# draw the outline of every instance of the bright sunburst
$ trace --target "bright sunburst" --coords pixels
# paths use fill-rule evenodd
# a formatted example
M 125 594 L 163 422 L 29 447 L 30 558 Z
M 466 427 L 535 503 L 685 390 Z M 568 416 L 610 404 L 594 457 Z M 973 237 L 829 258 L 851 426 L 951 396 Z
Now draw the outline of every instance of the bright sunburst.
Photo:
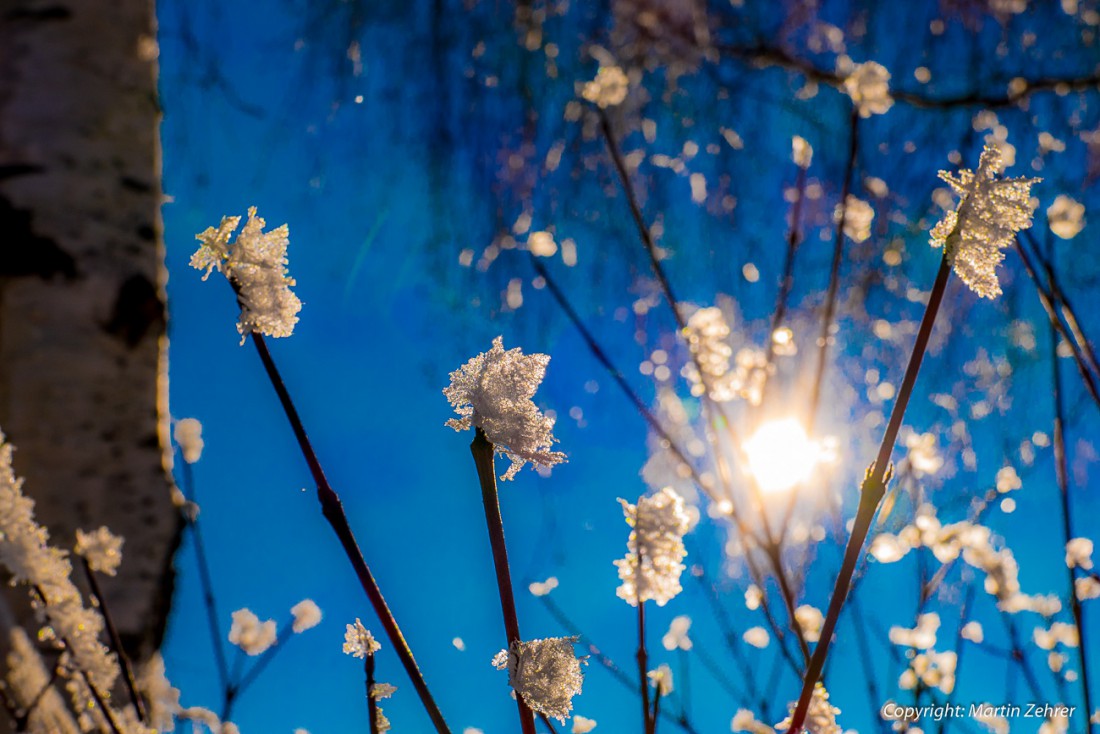
M 801 424 L 795 418 L 783 418 L 764 423 L 743 446 L 749 470 L 763 492 L 768 494 L 786 491 L 809 478 L 810 473 L 822 458 L 821 446 L 809 438 Z

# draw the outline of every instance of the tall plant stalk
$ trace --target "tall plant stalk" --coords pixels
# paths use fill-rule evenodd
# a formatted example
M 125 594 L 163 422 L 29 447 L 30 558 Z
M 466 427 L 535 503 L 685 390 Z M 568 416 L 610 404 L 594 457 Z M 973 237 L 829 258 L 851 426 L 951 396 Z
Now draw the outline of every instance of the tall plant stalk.
M 1073 537 L 1072 510 L 1069 492 L 1067 457 L 1065 435 L 1065 416 L 1063 387 L 1058 352 L 1059 332 L 1051 325 L 1051 349 L 1054 410 L 1053 443 L 1055 470 L 1059 495 L 1064 543 L 1068 544 Z M 1078 637 L 1077 647 L 1080 670 L 1079 677 L 1086 716 L 1086 732 L 1092 731 L 1092 706 L 1086 635 L 1082 606 L 1077 595 L 1074 569 L 1067 564 L 1069 601 Z
M 368 705 L 369 725 L 370 734 L 378 734 L 379 729 L 377 700 L 373 694 L 373 690 L 375 683 L 375 658 L 374 653 L 368 650 L 364 660 L 365 676 L 365 686 Z
M 511 578 L 497 488 L 494 457 L 494 447 L 481 428 L 477 428 L 471 449 L 480 482 L 487 528 L 492 551 L 508 649 L 521 641 L 520 632 Z M 535 727 L 533 714 L 520 695 L 516 696 L 522 734 L 534 734 Z
M 278 397 L 317 487 L 317 496 L 324 516 L 336 534 L 369 600 L 416 691 L 438 734 L 450 734 L 450 730 L 426 683 L 413 655 L 411 649 L 363 556 L 343 509 L 339 496 L 328 482 L 286 386 L 268 349 L 263 335 L 252 332 L 251 338 L 271 383 Z
M 637 620 L 638 642 L 636 655 L 639 677 L 639 686 L 644 734 L 652 734 L 651 716 L 650 711 L 647 673 L 648 663 L 648 654 L 645 639 L 645 601 L 637 599 Z M 639 554 L 638 565 L 638 576 L 640 579 L 641 569 L 641 558 Z
M 820 636 L 803 679 L 802 690 L 793 713 L 789 731 L 794 734 L 801 730 L 806 718 L 815 685 L 821 675 L 840 614 L 843 607 L 872 522 L 884 494 L 890 459 L 916 380 L 949 279 L 951 268 L 948 255 L 946 247 L 919 329 L 912 353 L 875 460 L 861 486 L 860 500 L 840 571 L 836 581 Z

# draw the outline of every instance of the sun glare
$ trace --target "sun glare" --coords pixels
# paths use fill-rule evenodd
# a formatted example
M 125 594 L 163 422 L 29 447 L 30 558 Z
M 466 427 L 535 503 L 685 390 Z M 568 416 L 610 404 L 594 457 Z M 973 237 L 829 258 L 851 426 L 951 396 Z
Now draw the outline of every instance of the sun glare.
M 794 417 L 770 421 L 763 424 L 743 446 L 747 458 L 749 471 L 764 493 L 783 492 L 806 480 L 821 458 L 821 448 L 817 443 L 810 440 L 801 424 Z

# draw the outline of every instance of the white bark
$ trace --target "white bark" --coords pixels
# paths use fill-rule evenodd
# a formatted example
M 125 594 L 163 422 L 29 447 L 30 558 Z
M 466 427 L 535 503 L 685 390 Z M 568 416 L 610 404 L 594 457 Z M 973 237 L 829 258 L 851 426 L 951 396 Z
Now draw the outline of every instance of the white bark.
M 169 563 L 179 525 L 171 503 L 166 462 L 167 428 L 163 254 L 161 240 L 155 21 L 152 0 L 0 0 L 0 230 L 4 242 L 0 265 L 0 426 L 17 448 L 14 463 L 57 545 L 72 546 L 74 529 L 106 525 L 126 539 L 120 576 L 103 584 L 116 620 L 127 639 L 149 651 L 167 611 Z

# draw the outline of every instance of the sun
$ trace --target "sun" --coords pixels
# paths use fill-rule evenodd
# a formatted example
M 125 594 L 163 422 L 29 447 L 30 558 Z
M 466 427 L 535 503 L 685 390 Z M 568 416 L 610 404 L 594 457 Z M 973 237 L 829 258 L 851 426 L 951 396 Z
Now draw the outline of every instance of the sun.
M 811 473 L 822 457 L 821 447 L 810 439 L 799 421 L 793 418 L 784 418 L 766 422 L 742 445 L 747 459 L 749 473 L 754 477 L 762 491 L 768 494 L 783 492 L 808 479 Z

